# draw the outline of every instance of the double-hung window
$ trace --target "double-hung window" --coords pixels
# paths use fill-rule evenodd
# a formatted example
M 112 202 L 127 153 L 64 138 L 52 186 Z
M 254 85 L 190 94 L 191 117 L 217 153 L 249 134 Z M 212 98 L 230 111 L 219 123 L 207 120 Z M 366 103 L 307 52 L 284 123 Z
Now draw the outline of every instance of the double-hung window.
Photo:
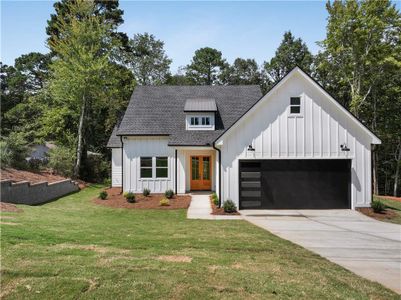
M 153 176 L 152 157 L 141 157 L 140 160 L 140 177 L 143 178 L 152 178 Z
M 290 100 L 290 114 L 296 115 L 301 113 L 301 98 L 299 97 L 291 97 Z
M 168 176 L 168 158 L 166 157 L 156 157 L 156 178 L 167 178 Z
M 140 177 L 144 179 L 163 178 L 168 178 L 168 157 L 140 157 Z

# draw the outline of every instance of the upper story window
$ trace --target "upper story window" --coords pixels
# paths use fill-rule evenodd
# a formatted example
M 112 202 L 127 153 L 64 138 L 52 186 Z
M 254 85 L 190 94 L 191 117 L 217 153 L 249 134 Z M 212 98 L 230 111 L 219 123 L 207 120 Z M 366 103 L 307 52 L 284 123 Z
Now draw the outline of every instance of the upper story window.
M 301 98 L 299 97 L 291 97 L 290 100 L 290 114 L 295 114 L 293 115 L 300 114 L 301 114 Z
M 215 118 L 214 114 L 209 114 L 201 113 L 198 114 L 187 114 L 186 119 L 186 129 L 189 130 L 214 130 L 214 118 Z

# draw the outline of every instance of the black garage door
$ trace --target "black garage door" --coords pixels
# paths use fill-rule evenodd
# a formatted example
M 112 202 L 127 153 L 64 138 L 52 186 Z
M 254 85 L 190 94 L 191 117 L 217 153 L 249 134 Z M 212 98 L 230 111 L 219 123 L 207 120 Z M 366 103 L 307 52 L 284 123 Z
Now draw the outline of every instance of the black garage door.
M 320 160 L 240 160 L 239 165 L 240 177 L 239 175 L 240 209 L 333 209 L 350 208 L 350 169 L 351 161 L 347 159 Z

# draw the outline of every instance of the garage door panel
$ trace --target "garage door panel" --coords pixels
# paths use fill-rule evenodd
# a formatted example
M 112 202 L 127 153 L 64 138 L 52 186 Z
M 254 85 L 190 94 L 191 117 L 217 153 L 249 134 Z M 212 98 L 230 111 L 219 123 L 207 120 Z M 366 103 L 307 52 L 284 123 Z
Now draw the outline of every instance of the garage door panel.
M 293 209 L 318 209 L 341 208 L 350 208 L 350 160 L 261 160 L 261 161 L 250 163 L 246 161 L 240 161 L 240 208 Z M 249 173 L 256 174 L 260 170 L 260 180 L 258 181 L 256 175 L 251 180 Z M 252 197 L 260 199 L 251 199 Z M 258 202 L 251 202 L 257 200 Z

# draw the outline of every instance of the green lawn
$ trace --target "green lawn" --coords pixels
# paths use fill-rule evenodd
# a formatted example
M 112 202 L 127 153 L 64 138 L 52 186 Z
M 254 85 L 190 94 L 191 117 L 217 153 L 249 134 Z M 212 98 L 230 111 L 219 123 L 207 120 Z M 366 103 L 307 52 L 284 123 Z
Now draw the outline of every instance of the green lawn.
M 305 299 L 399 299 L 397 295 L 377 283 L 370 282 L 304 249 L 271 234 L 244 221 L 216 221 L 186 220 L 186 210 L 162 211 L 113 209 L 94 205 L 90 200 L 99 193 L 100 187 L 89 187 L 82 191 L 45 205 L 32 207 L 22 206 L 24 213 L 2 213 L 2 221 L 19 225 L 2 224 L 1 263 L 1 291 L 3 299 L 154 299 L 284 299 L 288 298 Z M 192 262 L 163 261 L 159 256 L 185 257 Z
M 389 199 L 386 199 L 375 197 L 374 196 L 375 200 L 379 200 L 385 204 L 387 210 L 390 210 L 396 214 L 396 217 L 389 219 L 383 219 L 382 221 L 399 224 L 401 224 L 401 202 Z

